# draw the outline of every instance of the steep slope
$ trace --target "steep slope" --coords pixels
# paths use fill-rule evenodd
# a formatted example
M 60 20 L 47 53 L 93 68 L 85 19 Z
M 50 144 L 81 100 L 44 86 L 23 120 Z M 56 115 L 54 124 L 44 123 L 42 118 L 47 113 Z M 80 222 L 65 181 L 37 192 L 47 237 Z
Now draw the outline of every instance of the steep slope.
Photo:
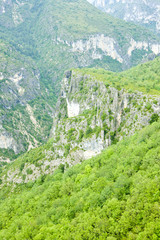
M 63 0 L 57 1 L 48 0 L 43 6 L 43 9 L 39 16 L 34 33 L 38 51 L 45 61 L 43 64 L 47 64 L 48 69 L 57 71 L 61 71 L 63 61 L 65 64 L 67 70 L 71 67 L 100 66 L 113 71 L 118 71 L 138 63 L 146 56 L 151 53 L 158 54 L 160 51 L 158 39 L 156 40 L 154 35 L 149 33 L 148 31 L 135 25 L 129 24 L 102 13 L 83 0 L 73 1 L 68 2 Z M 136 62 L 133 62 L 133 58 L 135 58 Z M 55 69 L 51 68 L 51 66 L 55 66 Z M 51 60 L 46 63 L 47 59 Z M 60 59 L 58 62 L 58 56 Z
M 81 67 L 102 67 L 114 71 L 120 71 L 138 63 L 151 54 L 158 54 L 160 51 L 160 40 L 146 30 L 132 24 L 128 24 L 103 13 L 84 0 L 72 1 L 56 0 L 26 1 L 0 0 L 0 35 L 2 43 L 2 59 L 4 59 L 1 63 L 1 88 L 1 106 L 2 121 L 1 119 L 2 130 L 0 134 L 0 155 L 11 157 L 35 146 L 47 140 L 52 124 L 52 117 L 60 87 L 59 83 L 66 69 Z M 6 48 L 10 49 L 6 55 Z M 4 93 L 11 92 L 4 97 Z M 7 149 L 12 151 L 7 153 Z
M 90 66 L 100 66 L 111 70 L 118 71 L 124 68 L 129 67 L 136 63 L 140 62 L 142 58 L 151 53 L 157 54 L 160 52 L 159 41 L 154 35 L 149 33 L 147 30 L 132 24 L 127 24 L 123 21 L 118 20 L 108 15 L 103 14 L 84 0 L 73 1 L 55 0 L 57 1 L 50 0 L 37 2 L 33 0 L 29 2 L 24 0 L 16 1 L 9 0 L 7 1 L 1 1 L 0 5 L 1 7 L 0 30 L 3 38 L 8 38 L 9 41 L 26 54 L 32 55 L 36 60 L 38 62 L 41 69 L 49 74 L 53 80 L 57 80 L 57 74 L 62 74 L 61 68 L 62 70 L 65 64 L 65 70 L 71 67 Z M 132 54 L 135 58 L 135 50 L 138 50 L 138 55 L 136 52 L 136 58 L 137 62 L 133 63 L 132 60 Z M 129 50 L 131 46 L 133 50 Z
M 156 54 L 160 53 L 159 42 L 152 33 L 151 35 L 147 30 L 131 24 L 127 24 L 123 21 L 118 20 L 108 15 L 103 14 L 97 10 L 84 0 L 73 1 L 55 0 L 39 1 L 39 4 L 35 1 L 28 2 L 24 1 L 1 1 L 2 16 L 1 23 L 1 29 L 3 36 L 6 29 L 11 31 L 21 45 L 25 45 L 27 51 L 30 46 L 35 52 L 35 48 L 38 51 L 37 60 L 43 70 L 49 71 L 50 75 L 56 80 L 57 75 L 65 65 L 67 69 L 71 67 L 90 66 L 103 66 L 108 69 L 116 71 L 133 65 L 132 59 L 132 55 L 136 56 L 137 62 L 141 61 L 144 56 L 153 52 Z M 134 52 L 138 49 L 138 54 Z M 16 18 L 15 15 L 15 8 L 16 10 Z M 32 54 L 28 52 L 27 54 Z
M 89 69 L 79 69 L 66 72 L 66 75 L 62 82 L 62 87 L 59 99 L 57 103 L 56 111 L 54 117 L 54 121 L 51 133 L 51 138 L 48 143 L 40 147 L 29 152 L 17 159 L 14 163 L 3 169 L 2 181 L 4 186 L 5 183 L 26 183 L 31 180 L 34 181 L 40 176 L 46 174 L 52 174 L 58 166 L 63 164 L 64 168 L 74 165 L 100 153 L 106 148 L 127 136 L 132 135 L 147 125 L 159 120 L 160 112 L 159 67 L 160 57 L 153 61 L 136 67 L 125 72 L 119 73 L 114 73 L 103 70 Z
M 88 0 L 88 2 L 89 2 L 98 8 L 105 12 L 110 14 L 115 17 L 117 17 L 126 21 L 132 22 L 146 27 L 151 30 L 160 34 L 160 1 L 158 0 L 119 0 L 121 1 L 113 0 Z
M 33 0 L 28 1 L 22 0 L 18 1 L 10 0 L 0 0 L 0 20 L 1 26 L 4 26 L 11 29 L 21 24 L 26 21 L 26 19 L 30 18 L 31 16 L 31 10 L 34 5 L 35 1 Z
M 29 57 L 23 55 L 19 52 L 12 46 L 5 42 L 0 41 L 0 47 L 1 51 L 0 56 L 0 124 L 0 156 L 13 158 L 16 155 L 32 148 L 39 145 L 39 143 L 46 141 L 50 130 L 51 124 L 46 125 L 46 121 L 52 122 L 52 116 L 54 103 L 52 103 L 52 109 L 46 102 L 43 96 L 44 92 L 43 86 L 41 85 L 40 78 L 40 73 L 34 61 Z
M 39 240 L 61 239 L 65 240 L 74 239 L 106 239 L 110 240 L 135 239 L 160 239 L 160 190 L 160 176 L 159 172 L 160 166 L 160 144 L 160 121 L 146 128 L 130 138 L 128 138 L 104 151 L 101 155 L 69 169 L 63 173 L 64 169 L 61 166 L 52 176 L 44 176 L 40 178 L 34 183 L 19 185 L 14 190 L 7 186 L 2 189 L 0 195 L 0 238 L 3 240 L 17 239 L 16 240 L 28 239 Z

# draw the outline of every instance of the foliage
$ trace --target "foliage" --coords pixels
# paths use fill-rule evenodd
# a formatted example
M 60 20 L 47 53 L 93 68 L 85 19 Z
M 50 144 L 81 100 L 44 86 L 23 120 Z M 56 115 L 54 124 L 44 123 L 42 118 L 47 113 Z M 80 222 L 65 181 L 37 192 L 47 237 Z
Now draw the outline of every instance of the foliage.
M 155 60 L 147 62 L 148 63 L 141 64 L 126 71 L 119 73 L 115 73 L 101 69 L 94 69 L 96 68 L 90 69 L 85 68 L 81 69 L 75 69 L 74 71 L 78 73 L 92 77 L 100 81 L 103 81 L 107 86 L 120 87 L 128 90 L 137 91 L 141 91 L 141 92 L 153 95 L 159 95 L 160 93 L 160 70 L 159 66 L 160 62 L 160 57 L 157 57 Z
M 152 115 L 150 120 L 150 124 L 154 123 L 152 122 L 157 122 L 159 118 L 159 115 L 155 113 L 153 114 Z
M 160 154 L 159 150 L 160 134 L 160 121 L 149 126 L 130 138 L 127 138 L 117 144 L 112 146 L 95 158 L 83 162 L 83 163 L 70 168 L 64 172 L 64 166 L 62 165 L 50 176 L 42 176 L 34 183 L 30 182 L 26 184 L 18 185 L 11 192 L 9 186 L 3 186 L 0 193 L 0 239 L 13 240 L 31 239 L 35 240 L 52 239 L 62 239 L 66 240 L 73 239 L 148 239 L 160 239 L 160 214 L 159 210 L 160 206 L 160 165 L 159 160 Z

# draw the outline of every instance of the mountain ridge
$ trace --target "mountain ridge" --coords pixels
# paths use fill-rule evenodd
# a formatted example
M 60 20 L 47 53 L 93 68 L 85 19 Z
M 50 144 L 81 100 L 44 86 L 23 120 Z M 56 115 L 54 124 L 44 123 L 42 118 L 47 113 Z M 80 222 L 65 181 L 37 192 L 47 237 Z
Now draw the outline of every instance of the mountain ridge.
M 7 67 L 12 69 L 12 73 L 7 76 L 3 67 L 0 71 L 1 78 L 6 75 L 8 79 L 7 88 L 11 89 L 12 95 L 16 101 L 12 99 L 9 112 L 11 117 L 8 118 L 7 104 L 2 101 L 3 110 L 1 110 L 2 117 L 7 124 L 1 123 L 3 130 L 6 126 L 5 132 L 0 138 L 5 138 L 5 144 L 1 141 L 1 155 L 12 158 L 16 155 L 28 150 L 33 146 L 37 146 L 43 143 L 47 140 L 52 124 L 52 117 L 54 113 L 57 96 L 60 90 L 60 82 L 65 70 L 72 68 L 85 67 L 100 67 L 117 72 L 143 61 L 150 55 L 153 57 L 160 52 L 160 39 L 141 27 L 121 21 L 103 13 L 92 6 L 84 0 L 74 1 L 52 1 L 50 0 L 37 2 L 33 0 L 32 2 L 7 0 L 5 2 L 1 0 L 0 5 L 1 16 L 0 21 L 1 41 L 5 43 L 10 52 L 7 53 L 11 55 L 6 58 L 11 60 L 5 63 Z M 14 62 L 15 55 L 18 54 L 23 66 L 18 68 L 16 61 Z M 25 79 L 22 68 L 28 69 L 28 83 Z M 1 91 L 0 95 L 6 102 L 10 101 L 9 95 L 6 100 L 6 98 Z M 3 56 L 6 56 L 6 50 L 1 47 Z M 24 94 L 31 94 L 26 102 Z M 4 84 L 2 79 L 0 82 L 2 88 Z M 38 80 L 37 87 L 33 86 Z M 19 74 L 22 78 L 16 79 Z M 27 92 L 27 87 L 32 90 Z M 8 140 L 8 136 L 13 140 Z M 77 9 L 76 13 L 73 9 Z M 29 72 L 34 72 L 30 75 Z

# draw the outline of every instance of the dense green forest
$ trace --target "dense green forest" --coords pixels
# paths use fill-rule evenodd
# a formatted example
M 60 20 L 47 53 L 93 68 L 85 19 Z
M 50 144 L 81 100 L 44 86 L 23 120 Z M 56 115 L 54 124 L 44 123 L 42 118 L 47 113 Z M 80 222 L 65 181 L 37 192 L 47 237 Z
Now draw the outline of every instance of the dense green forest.
M 75 69 L 76 72 L 84 75 L 88 75 L 93 78 L 106 83 L 107 84 L 120 89 L 120 88 L 124 88 L 131 91 L 138 91 L 149 94 L 154 95 L 159 95 L 160 93 L 160 67 L 159 69 L 160 61 L 160 57 L 158 57 L 151 61 L 147 62 L 143 64 L 141 64 L 126 71 L 124 71 L 120 73 L 116 73 L 108 71 L 104 69 L 93 69 L 95 68 L 89 69 L 85 68 L 79 69 Z
M 5 240 L 32 239 L 37 240 L 64 239 L 68 240 L 73 239 L 106 239 L 110 240 L 123 239 L 140 239 L 151 239 L 158 240 L 160 237 L 160 203 L 160 176 L 160 151 L 159 147 L 160 135 L 160 122 L 156 122 L 130 138 L 127 138 L 106 150 L 96 157 L 68 169 L 64 173 L 64 166 L 60 165 L 53 175 L 42 176 L 35 182 L 30 182 L 26 184 L 13 186 L 3 186 L 0 193 L 0 239 Z

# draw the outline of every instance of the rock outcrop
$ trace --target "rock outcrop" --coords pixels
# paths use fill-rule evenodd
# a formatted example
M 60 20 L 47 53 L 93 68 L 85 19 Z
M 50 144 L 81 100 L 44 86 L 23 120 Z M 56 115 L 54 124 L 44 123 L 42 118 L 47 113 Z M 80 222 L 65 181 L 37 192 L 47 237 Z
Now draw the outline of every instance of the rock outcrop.
M 60 82 L 65 71 L 70 68 L 93 67 L 100 67 L 112 71 L 118 72 L 140 63 L 149 57 L 151 58 L 160 53 L 160 39 L 149 31 L 134 24 L 130 24 L 103 13 L 84 0 L 71 1 L 59 0 L 46 0 L 38 1 L 32 0 L 28 1 L 24 0 L 0 0 L 0 30 L 1 34 L 0 49 L 0 110 L 2 130 L 0 128 L 0 154 L 6 150 L 12 151 L 13 155 L 22 153 L 44 142 L 48 139 L 52 123 L 52 118 L 60 87 Z M 68 109 L 68 117 L 74 117 L 81 112 L 79 104 L 73 100 L 67 103 Z M 6 140 L 2 141 L 5 135 Z
M 134 133 L 150 123 L 153 115 L 158 116 L 160 115 L 160 98 L 155 96 L 148 95 L 137 91 L 131 92 L 108 83 L 100 81 L 98 77 L 91 75 L 80 70 L 67 71 L 62 82 L 62 86 L 54 117 L 54 121 L 49 142 L 42 147 L 30 153 L 26 157 L 29 161 L 24 162 L 19 158 L 19 165 L 14 163 L 8 172 L 2 177 L 3 183 L 8 182 L 19 183 L 31 181 L 35 181 L 39 176 L 46 174 L 51 174 L 60 166 L 66 167 L 74 165 L 98 154 L 112 144 L 127 136 L 133 135 Z M 36 156 L 36 162 L 32 161 L 31 156 Z
M 121 139 L 125 136 L 134 134 L 137 131 L 148 124 L 153 113 L 160 114 L 160 99 L 145 95 L 140 92 L 129 93 L 124 89 L 119 90 L 111 86 L 106 86 L 104 82 L 100 82 L 96 79 L 87 75 L 82 76 L 80 72 L 72 71 L 71 74 L 67 74 L 62 83 L 61 95 L 57 104 L 57 110 L 55 115 L 53 131 L 52 131 L 51 136 L 60 140 L 55 143 L 54 148 L 56 152 L 56 146 L 61 148 L 55 153 L 63 158 L 65 155 L 65 146 L 69 143 L 69 147 L 70 159 L 73 154 L 79 156 L 81 155 L 81 159 L 83 160 L 96 154 L 99 153 L 113 142 Z
M 38 111 L 38 106 L 41 102 L 34 102 L 42 93 L 40 79 L 40 73 L 34 62 L 31 58 L 23 56 L 12 46 L 1 41 L 0 44 L 1 53 L 0 54 L 0 156 L 8 150 L 8 157 L 12 157 L 18 154 L 31 149 L 31 148 L 36 147 L 41 140 L 41 137 L 46 140 L 46 132 L 43 136 L 43 131 L 41 119 L 37 119 L 38 117 L 35 112 Z M 47 113 L 49 112 L 47 108 Z

